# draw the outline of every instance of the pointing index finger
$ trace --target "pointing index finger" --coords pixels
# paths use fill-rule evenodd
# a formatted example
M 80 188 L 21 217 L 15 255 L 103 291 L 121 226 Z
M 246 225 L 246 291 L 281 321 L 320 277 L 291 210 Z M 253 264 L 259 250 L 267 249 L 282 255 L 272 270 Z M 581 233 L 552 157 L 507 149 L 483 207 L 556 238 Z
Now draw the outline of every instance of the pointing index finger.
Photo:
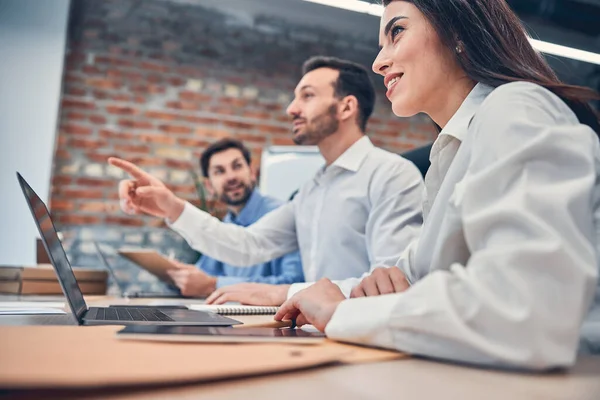
M 131 175 L 134 179 L 141 180 L 149 180 L 151 176 L 134 164 L 128 161 L 114 157 L 110 157 L 108 160 L 109 164 L 118 168 L 126 172 Z

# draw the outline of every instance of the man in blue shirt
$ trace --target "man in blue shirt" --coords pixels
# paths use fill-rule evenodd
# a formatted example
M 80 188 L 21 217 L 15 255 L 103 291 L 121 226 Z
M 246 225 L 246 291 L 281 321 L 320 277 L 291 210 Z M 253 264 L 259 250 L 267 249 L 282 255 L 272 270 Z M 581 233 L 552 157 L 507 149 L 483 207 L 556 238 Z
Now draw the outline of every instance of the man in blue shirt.
M 256 187 L 256 182 L 251 163 L 251 152 L 239 141 L 231 139 L 223 139 L 209 146 L 200 158 L 200 166 L 205 179 L 205 186 L 211 194 L 227 205 L 228 212 L 222 222 L 246 227 L 254 223 L 264 215 L 282 205 L 281 201 L 261 194 Z M 299 252 L 294 252 L 268 262 L 249 267 L 236 267 L 203 255 L 195 265 L 176 263 L 178 268 L 169 271 L 170 276 L 183 295 L 189 297 L 206 297 L 218 288 L 228 285 L 245 282 L 252 282 L 274 284 L 289 284 L 304 281 L 303 272 Z

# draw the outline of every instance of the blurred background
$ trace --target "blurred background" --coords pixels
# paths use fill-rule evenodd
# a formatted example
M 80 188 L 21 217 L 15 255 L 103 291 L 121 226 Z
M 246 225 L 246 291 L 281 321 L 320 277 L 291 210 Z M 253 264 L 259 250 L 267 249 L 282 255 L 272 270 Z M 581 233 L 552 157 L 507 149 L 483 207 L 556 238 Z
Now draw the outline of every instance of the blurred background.
M 378 51 L 377 33 L 380 20 L 366 3 L 353 1 L 243 0 L 0 0 L 0 178 L 2 193 L 0 212 L 0 265 L 35 265 L 35 241 L 36 231 L 15 178 L 18 169 L 48 204 L 74 266 L 99 266 L 92 240 L 115 246 L 147 246 L 166 252 L 174 249 L 180 260 L 192 263 L 198 257 L 180 237 L 165 229 L 164 222 L 154 218 L 125 216 L 119 209 L 116 183 L 125 176 L 107 165 L 106 158 L 114 155 L 131 160 L 166 182 L 178 195 L 203 206 L 198 157 L 208 144 L 224 137 L 237 137 L 252 149 L 254 166 L 260 166 L 262 151 L 269 146 L 292 145 L 289 118 L 285 115 L 304 60 L 313 55 L 329 55 L 349 59 L 370 67 Z M 571 51 L 547 47 L 552 54 L 547 55 L 552 66 L 566 82 L 600 89 L 600 0 L 510 0 L 510 4 L 524 22 L 532 37 L 547 45 L 566 45 Z M 424 116 L 402 119 L 394 116 L 384 95 L 382 79 L 372 75 L 379 93 L 375 112 L 367 130 L 374 144 L 400 154 L 432 142 L 436 137 L 431 122 Z M 127 280 L 141 271 L 116 258 L 116 266 Z M 208 200 L 206 207 L 217 216 L 224 214 L 224 206 Z M 140 285 L 147 289 L 159 284 L 141 272 Z M 574 49 L 589 52 L 582 62 Z

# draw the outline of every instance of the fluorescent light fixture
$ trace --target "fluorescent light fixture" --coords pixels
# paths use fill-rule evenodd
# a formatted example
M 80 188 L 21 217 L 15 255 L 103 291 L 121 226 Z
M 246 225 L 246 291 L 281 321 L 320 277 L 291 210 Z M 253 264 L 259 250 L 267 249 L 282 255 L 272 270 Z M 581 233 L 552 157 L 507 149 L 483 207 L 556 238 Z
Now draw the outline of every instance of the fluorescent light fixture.
M 543 53 L 564 57 L 600 65 L 600 54 L 595 53 L 572 48 L 564 46 L 529 38 L 530 42 L 535 49 Z M 347 10 L 364 13 L 380 17 L 383 13 L 383 6 L 378 4 L 372 4 L 365 1 L 357 0 L 303 0 L 308 2 L 335 7 Z
M 572 48 L 542 41 L 531 38 L 529 40 L 534 48 L 541 52 L 587 62 L 600 65 L 600 54 L 595 53 Z

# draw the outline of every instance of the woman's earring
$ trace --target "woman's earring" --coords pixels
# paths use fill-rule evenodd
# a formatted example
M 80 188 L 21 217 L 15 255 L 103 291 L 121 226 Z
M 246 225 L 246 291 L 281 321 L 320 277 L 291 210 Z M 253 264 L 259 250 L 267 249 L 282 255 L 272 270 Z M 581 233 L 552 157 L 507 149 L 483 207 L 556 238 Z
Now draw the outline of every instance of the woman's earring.
M 463 52 L 461 51 L 463 51 L 461 46 L 459 45 L 457 45 L 455 49 L 455 51 L 459 54 Z

